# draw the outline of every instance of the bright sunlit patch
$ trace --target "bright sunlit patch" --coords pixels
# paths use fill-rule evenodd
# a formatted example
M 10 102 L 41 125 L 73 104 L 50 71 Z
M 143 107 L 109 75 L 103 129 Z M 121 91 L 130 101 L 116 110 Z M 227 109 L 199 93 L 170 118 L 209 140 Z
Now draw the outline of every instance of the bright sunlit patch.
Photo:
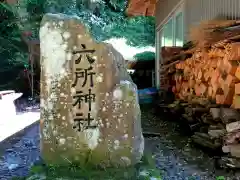
M 104 42 L 111 44 L 112 44 L 112 46 L 122 54 L 125 60 L 134 60 L 134 56 L 139 53 L 142 53 L 146 51 L 155 52 L 155 47 L 148 46 L 141 48 L 133 47 L 126 44 L 126 39 L 122 38 L 116 39 L 118 38 L 113 38 L 108 40 L 107 40 Z
M 135 72 L 135 70 L 133 69 L 127 69 L 127 72 L 131 74 Z
M 40 112 L 28 112 L 18 115 L 12 116 L 11 118 L 7 117 L 1 117 L 0 122 L 1 120 L 0 129 L 0 142 L 20 131 L 34 123 L 40 119 Z
M 13 117 L 16 116 L 16 108 L 14 102 L 17 99 L 22 96 L 22 93 L 15 93 L 15 91 L 13 90 L 8 90 L 4 91 L 0 91 L 0 118 L 0 125 L 2 121 L 6 116 L 8 119 Z

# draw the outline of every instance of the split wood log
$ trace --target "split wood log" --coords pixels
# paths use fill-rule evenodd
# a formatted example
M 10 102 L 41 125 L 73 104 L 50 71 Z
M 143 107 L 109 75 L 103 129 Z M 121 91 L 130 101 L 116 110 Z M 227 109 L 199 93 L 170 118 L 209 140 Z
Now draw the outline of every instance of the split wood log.
M 161 133 L 157 132 L 151 132 L 143 131 L 143 136 L 146 137 L 159 136 L 161 136 Z
M 220 118 L 220 108 L 210 108 L 210 112 L 212 116 L 213 120 L 218 121 Z
M 202 146 L 205 147 L 209 148 L 213 150 L 219 149 L 221 147 L 221 143 L 218 142 L 213 140 L 208 134 L 206 134 L 204 135 L 203 133 L 199 134 L 201 133 L 196 133 L 191 137 L 193 142 Z
M 239 169 L 240 167 L 240 162 L 238 158 L 228 157 L 221 157 L 221 159 L 219 161 L 220 168 L 221 167 L 235 169 Z
M 215 138 L 221 138 L 226 134 L 226 130 L 224 129 L 216 129 L 214 130 L 209 130 L 208 133 L 210 137 Z
M 192 110 L 194 114 L 199 113 L 205 113 L 209 112 L 209 108 L 205 107 L 207 108 L 201 107 L 194 107 L 196 108 L 192 108 Z
M 231 87 L 225 87 L 224 90 L 224 103 L 222 104 L 228 105 L 232 105 L 233 101 L 234 94 L 235 88 Z
M 240 21 L 238 20 L 210 20 L 209 22 L 208 20 L 206 24 L 203 23 L 203 26 L 208 29 L 220 30 L 224 31 L 224 30 L 229 28 L 231 27 L 238 26 L 240 23 Z
M 237 83 L 240 82 L 240 80 L 238 80 L 235 76 L 228 74 L 225 80 L 224 81 L 224 85 L 228 87 L 231 87 Z
M 231 106 L 231 108 L 238 109 L 240 109 L 240 95 L 235 95 L 233 98 L 233 102 Z
M 225 57 L 225 52 L 224 54 L 221 48 L 214 48 L 214 47 L 210 49 L 208 53 L 209 58 L 217 58 L 221 57 L 221 58 Z
M 224 145 L 222 148 L 223 153 L 229 153 L 230 151 L 230 147 L 233 145 Z
M 225 144 L 238 144 L 240 140 L 240 131 L 235 132 L 231 133 L 230 133 L 225 136 L 224 139 Z
M 193 124 L 189 124 L 189 127 L 191 132 L 195 132 L 201 128 L 202 124 L 200 123 L 197 123 Z
M 166 60 L 167 63 L 171 63 L 177 61 L 177 60 L 182 61 L 186 60 L 186 59 L 191 57 L 194 51 L 192 50 L 187 50 L 189 51 L 182 52 L 179 54 L 167 59 Z
M 188 106 L 184 108 L 186 114 L 190 115 L 191 117 L 193 114 L 193 110 L 191 105 L 189 106 L 188 104 Z
M 220 105 L 216 104 L 210 104 L 207 106 L 210 110 L 210 108 L 220 108 Z
M 227 132 L 230 132 L 228 133 L 233 132 L 239 130 L 240 130 L 240 121 L 236 121 L 238 122 L 234 122 L 227 124 L 226 123 L 226 128 Z
M 216 97 L 216 103 L 219 104 L 223 105 L 225 101 L 225 99 L 224 95 L 220 94 L 217 94 Z
M 215 138 L 211 138 L 208 134 L 199 132 L 195 132 L 194 136 L 195 135 L 205 139 L 212 140 Z
M 238 84 L 235 84 L 235 93 L 236 95 L 240 95 L 240 83 L 236 83 Z
M 176 61 L 169 64 L 164 65 L 162 66 L 162 70 L 160 71 L 164 71 L 168 68 L 180 62 L 179 60 Z
M 220 123 L 217 124 L 213 125 L 210 125 L 208 128 L 208 130 L 225 130 L 225 125 L 224 125 Z
M 214 121 L 213 120 L 211 116 L 212 115 L 206 114 L 205 114 L 201 116 L 201 121 L 206 124 L 211 125 L 213 125 L 217 123 Z
M 221 40 L 211 45 L 211 47 L 222 47 L 226 46 L 227 43 L 231 43 L 240 41 L 240 35 L 234 35 L 236 36 L 232 36 L 226 39 Z
M 237 70 L 238 65 L 239 65 L 238 61 L 229 61 L 228 59 L 228 55 L 226 55 L 223 60 L 222 63 L 223 61 L 223 68 L 226 73 L 231 75 L 235 75 L 235 74 Z
M 193 117 L 188 115 L 189 114 L 184 114 L 181 116 L 189 122 L 193 122 L 194 121 Z
M 240 120 L 240 116 L 239 112 L 235 109 L 229 108 L 220 108 L 220 115 L 221 121 L 225 124 L 226 124 Z
M 235 75 L 240 81 L 240 66 L 238 66 L 236 72 L 235 71 Z
M 234 144 L 232 145 L 225 145 L 222 147 L 222 151 L 225 153 L 229 153 L 234 157 L 240 157 L 240 144 Z
M 228 60 L 231 61 L 239 61 L 240 59 L 240 43 L 238 42 L 239 43 L 234 43 L 230 44 L 229 49 L 228 56 Z
M 202 105 L 204 107 L 210 106 L 208 105 L 211 104 L 208 98 L 204 98 L 204 97 L 199 98 L 193 97 L 191 101 L 192 104 Z
M 232 157 L 235 157 L 240 158 L 240 145 L 232 145 L 230 148 L 230 153 Z

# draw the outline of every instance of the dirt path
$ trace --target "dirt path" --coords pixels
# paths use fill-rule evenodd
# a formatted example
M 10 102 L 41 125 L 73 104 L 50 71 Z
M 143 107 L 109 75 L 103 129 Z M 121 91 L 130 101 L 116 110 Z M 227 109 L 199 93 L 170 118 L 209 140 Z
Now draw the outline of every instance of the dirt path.
M 240 177 L 240 176 L 235 173 L 228 172 L 221 170 L 215 168 L 215 160 L 207 154 L 194 146 L 191 142 L 190 138 L 182 134 L 181 130 L 178 124 L 168 121 L 164 121 L 154 115 L 150 110 L 146 108 L 142 110 L 143 131 L 147 132 L 151 132 L 160 133 L 160 136 L 150 137 L 145 136 L 146 146 L 145 151 L 153 153 L 156 158 L 156 164 L 159 169 L 163 170 L 164 174 L 164 180 L 191 180 L 189 179 L 198 180 L 214 180 L 220 176 L 224 176 L 225 180 L 229 178 L 232 180 L 236 177 Z
M 214 177 L 223 175 L 226 177 L 232 177 L 229 179 L 233 180 L 233 174 L 215 170 L 214 166 L 213 159 L 208 156 L 198 149 L 191 146 L 188 138 L 180 135 L 179 131 L 179 127 L 175 124 L 163 121 L 162 121 L 151 113 L 148 109 L 144 109 L 142 113 L 142 118 L 144 131 L 150 131 L 160 132 L 162 136 L 156 137 L 145 137 L 146 152 L 155 155 L 157 167 L 164 171 L 163 178 L 165 180 L 195 180 L 204 179 L 208 180 L 217 179 Z M 2 153 L 0 159 L 0 180 L 6 180 L 14 176 L 23 176 L 27 174 L 30 166 L 40 158 L 39 147 L 39 129 L 37 124 L 27 130 L 23 136 L 15 138 L 11 145 L 4 149 L 5 145 L 1 143 Z

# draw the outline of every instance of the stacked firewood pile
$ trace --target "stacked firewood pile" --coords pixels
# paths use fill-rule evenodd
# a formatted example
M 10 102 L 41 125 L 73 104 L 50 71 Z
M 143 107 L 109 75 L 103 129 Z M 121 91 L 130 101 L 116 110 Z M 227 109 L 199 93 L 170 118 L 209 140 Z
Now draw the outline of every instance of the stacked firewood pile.
M 176 55 L 164 60 L 160 76 L 169 77 L 173 78 L 175 82 L 175 86 L 172 87 L 172 90 L 179 99 L 190 101 L 193 97 L 206 98 L 218 104 L 232 105 L 233 108 L 240 108 L 240 101 L 238 101 L 240 92 L 240 52 L 240 25 L 239 21 L 223 21 L 225 22 L 219 25 L 213 23 L 205 24 L 199 27 L 199 35 L 198 37 L 195 28 L 191 34 L 193 46 L 191 49 L 185 50 Z
M 191 135 L 192 142 L 214 152 L 215 155 L 221 155 L 220 159 L 225 161 L 224 167 L 233 168 L 240 168 L 240 112 L 236 109 L 221 106 L 208 103 L 207 99 L 199 101 L 196 99 L 190 103 L 179 100 L 173 101 L 175 102 L 164 107 L 165 111 L 169 111 L 173 118 L 180 117 L 178 121 L 182 125 L 189 127 L 184 129 L 186 134 L 186 129 L 188 129 Z
M 190 35 L 191 42 L 186 46 L 176 55 L 164 58 L 160 71 L 162 76 L 172 79 L 174 83 L 172 90 L 178 100 L 167 107 L 172 111 L 180 111 L 183 119 L 187 122 L 192 133 L 192 140 L 196 143 L 214 150 L 220 150 L 228 155 L 225 159 L 227 165 L 233 168 L 235 167 L 240 168 L 240 115 L 239 111 L 240 107 L 240 21 L 212 21 L 202 24 L 197 28 L 192 29 Z
M 195 51 L 192 57 L 185 60 L 175 65 L 178 72 L 174 77 L 176 84 L 173 88 L 173 92 L 181 99 L 191 98 L 192 96 L 203 97 L 207 97 L 208 99 L 220 104 L 232 105 L 233 108 L 240 108 L 240 101 L 238 101 L 240 92 L 240 66 L 238 60 L 240 60 L 240 55 L 238 51 L 240 50 L 240 43 L 236 42 L 234 43 L 230 43 L 224 46 L 225 49 L 219 49 L 218 47 L 214 47 L 207 51 Z
M 165 60 L 169 57 L 176 55 L 180 53 L 182 49 L 181 47 L 162 47 L 161 50 L 161 57 L 163 58 L 163 62 L 162 61 L 161 67 L 163 67 L 163 66 L 166 62 L 164 60 Z M 167 76 L 164 74 L 164 70 L 162 68 L 163 74 L 161 71 L 160 73 L 160 83 L 161 89 L 168 90 L 171 86 L 173 82 L 171 76 Z

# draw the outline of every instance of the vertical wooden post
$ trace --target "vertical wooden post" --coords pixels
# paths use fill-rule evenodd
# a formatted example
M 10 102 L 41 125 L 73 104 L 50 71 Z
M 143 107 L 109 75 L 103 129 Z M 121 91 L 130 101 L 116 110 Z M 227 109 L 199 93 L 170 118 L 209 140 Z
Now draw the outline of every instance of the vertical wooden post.
M 32 43 L 30 41 L 29 46 L 29 57 L 31 69 L 31 84 L 30 82 L 31 86 L 31 95 L 33 99 L 34 93 L 34 77 L 33 72 L 34 74 L 33 67 L 33 62 L 32 49 L 33 51 L 32 47 Z

